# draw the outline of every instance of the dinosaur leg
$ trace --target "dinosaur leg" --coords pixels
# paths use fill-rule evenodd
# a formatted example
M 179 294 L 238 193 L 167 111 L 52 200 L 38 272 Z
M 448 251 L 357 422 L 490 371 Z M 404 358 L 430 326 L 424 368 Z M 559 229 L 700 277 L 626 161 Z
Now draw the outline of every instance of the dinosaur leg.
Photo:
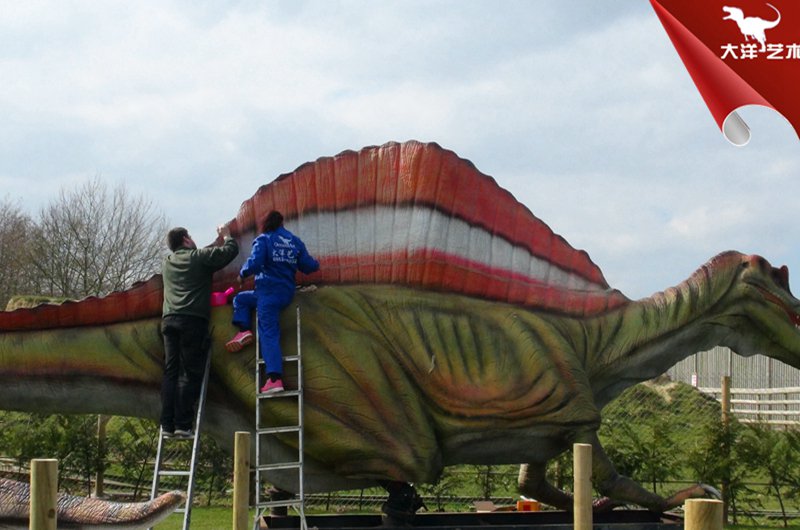
M 521 465 L 518 480 L 519 492 L 523 495 L 527 496 L 554 507 L 563 510 L 571 511 L 573 506 L 573 496 L 553 486 L 546 479 L 546 463 L 531 463 Z
M 389 495 L 387 501 L 382 505 L 383 519 L 384 526 L 396 527 L 397 526 L 411 526 L 417 510 L 423 506 L 423 502 L 413 486 L 409 483 L 396 481 L 380 481 L 380 485 L 387 491 Z
M 660 513 L 682 505 L 685 500 L 690 498 L 713 497 L 719 497 L 719 493 L 712 487 L 701 484 L 695 485 L 680 491 L 667 498 L 662 497 L 647 490 L 630 478 L 618 474 L 615 468 L 608 458 L 595 432 L 581 434 L 579 441 L 592 444 L 593 449 L 592 454 L 593 480 L 599 491 L 613 502 L 631 503 L 644 507 L 654 512 Z
M 272 486 L 267 489 L 267 493 L 269 496 L 270 501 L 281 501 L 289 499 L 295 496 L 292 493 L 273 486 Z M 288 516 L 288 508 L 285 506 L 277 506 L 270 509 L 270 515 L 275 516 Z
M 546 480 L 546 464 L 541 462 L 536 464 L 523 464 L 520 468 L 518 483 L 519 490 L 521 494 L 562 510 L 573 511 L 573 495 L 557 488 Z M 621 504 L 605 497 L 593 501 L 593 511 L 597 513 L 608 511 Z

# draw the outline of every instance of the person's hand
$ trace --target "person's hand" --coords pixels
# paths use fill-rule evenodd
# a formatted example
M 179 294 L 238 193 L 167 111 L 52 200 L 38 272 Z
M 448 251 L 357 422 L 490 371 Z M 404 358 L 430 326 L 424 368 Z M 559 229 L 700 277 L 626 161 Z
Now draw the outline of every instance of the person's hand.
M 244 280 L 241 276 L 237 276 L 237 280 L 238 286 L 240 290 L 242 289 Z
M 230 236 L 230 230 L 229 226 L 226 224 L 225 225 L 221 225 L 217 227 L 217 232 L 219 236 L 226 237 Z

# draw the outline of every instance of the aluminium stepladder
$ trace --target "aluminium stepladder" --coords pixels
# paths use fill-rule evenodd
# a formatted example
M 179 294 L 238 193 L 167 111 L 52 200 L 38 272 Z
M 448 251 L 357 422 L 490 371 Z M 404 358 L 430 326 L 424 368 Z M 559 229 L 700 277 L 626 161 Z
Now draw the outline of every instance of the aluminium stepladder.
M 176 438 L 165 435 L 163 428 L 159 425 L 159 439 L 156 458 L 151 491 L 151 500 L 158 496 L 159 485 L 162 477 L 188 477 L 188 483 L 186 489 L 186 499 L 183 507 L 178 509 L 174 512 L 183 514 L 183 530 L 190 530 L 191 512 L 195 483 L 196 466 L 199 453 L 199 447 L 201 424 L 204 411 L 208 384 L 211 361 L 210 339 L 206 346 L 207 354 L 204 374 L 197 406 L 193 435 L 186 438 Z M 184 444 L 189 441 L 193 442 L 189 469 L 163 469 L 166 444 Z
M 306 530 L 304 476 L 303 464 L 304 459 L 303 396 L 303 374 L 301 352 L 301 322 L 299 304 L 296 308 L 297 342 L 297 355 L 283 356 L 283 362 L 295 362 L 297 370 L 297 389 L 270 394 L 260 394 L 260 378 L 261 368 L 264 364 L 261 354 L 258 336 L 256 332 L 256 361 L 255 378 L 256 400 L 256 438 L 255 442 L 256 462 L 254 467 L 255 477 L 255 510 L 254 530 L 259 530 L 261 517 L 266 509 L 277 507 L 293 507 L 299 514 L 300 530 Z M 298 481 L 297 493 L 284 500 L 262 500 L 263 473 L 279 470 L 293 470 L 297 473 Z M 266 399 L 297 399 L 297 423 L 293 425 L 262 427 L 261 402 Z M 261 443 L 264 437 L 293 433 L 297 435 L 297 458 L 289 461 L 265 461 L 267 457 L 262 450 Z

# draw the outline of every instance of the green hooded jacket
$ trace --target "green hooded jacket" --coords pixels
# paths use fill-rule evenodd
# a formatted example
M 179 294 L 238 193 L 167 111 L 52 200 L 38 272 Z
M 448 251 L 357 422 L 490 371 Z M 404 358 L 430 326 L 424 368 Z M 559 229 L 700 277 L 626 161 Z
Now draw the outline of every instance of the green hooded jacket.
M 185 247 L 179 248 L 163 259 L 162 272 L 164 298 L 162 312 L 162 316 L 173 315 L 188 315 L 197 316 L 208 320 L 210 316 L 210 302 L 213 274 L 227 265 L 238 255 L 239 249 L 236 240 L 230 237 L 226 237 L 222 246 L 215 246 L 196 249 Z

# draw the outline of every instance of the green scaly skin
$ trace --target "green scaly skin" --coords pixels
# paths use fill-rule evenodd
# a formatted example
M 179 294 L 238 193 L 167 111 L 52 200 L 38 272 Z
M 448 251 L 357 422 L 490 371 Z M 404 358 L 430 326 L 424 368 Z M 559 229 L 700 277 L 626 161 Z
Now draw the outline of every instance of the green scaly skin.
M 681 285 L 593 318 L 576 318 L 460 296 L 387 286 L 332 286 L 297 295 L 295 302 L 301 307 L 306 417 L 307 493 L 374 485 L 377 479 L 422 483 L 437 479 L 444 465 L 465 464 L 530 463 L 520 471 L 521 492 L 563 509 L 571 509 L 571 498 L 545 482 L 542 472 L 547 461 L 580 441 L 594 445 L 594 478 L 599 490 L 616 502 L 635 503 L 660 512 L 690 496 L 705 495 L 704 488 L 690 488 L 664 500 L 616 473 L 596 437 L 602 407 L 630 386 L 660 374 L 684 357 L 720 344 L 746 356 L 760 352 L 800 368 L 799 301 L 789 293 L 787 275 L 756 256 L 727 253 L 716 257 Z M 7 409 L 117 414 L 157 418 L 162 357 L 157 318 L 104 327 L 11 333 L 0 335 L 0 403 Z M 253 430 L 255 353 L 251 347 L 232 355 L 224 351 L 224 343 L 233 333 L 230 308 L 216 308 L 212 314 L 213 342 L 212 373 L 205 426 L 222 444 L 231 447 L 234 430 Z M 264 413 L 267 423 L 292 423 L 293 404 L 270 399 Z M 286 354 L 296 351 L 295 312 L 288 309 L 282 317 L 283 348 Z M 281 489 L 294 490 L 294 475 L 276 473 L 268 479 Z M 267 448 L 288 461 L 292 449 L 278 440 Z M 296 381 L 292 363 L 286 363 L 286 384 L 291 389 Z

